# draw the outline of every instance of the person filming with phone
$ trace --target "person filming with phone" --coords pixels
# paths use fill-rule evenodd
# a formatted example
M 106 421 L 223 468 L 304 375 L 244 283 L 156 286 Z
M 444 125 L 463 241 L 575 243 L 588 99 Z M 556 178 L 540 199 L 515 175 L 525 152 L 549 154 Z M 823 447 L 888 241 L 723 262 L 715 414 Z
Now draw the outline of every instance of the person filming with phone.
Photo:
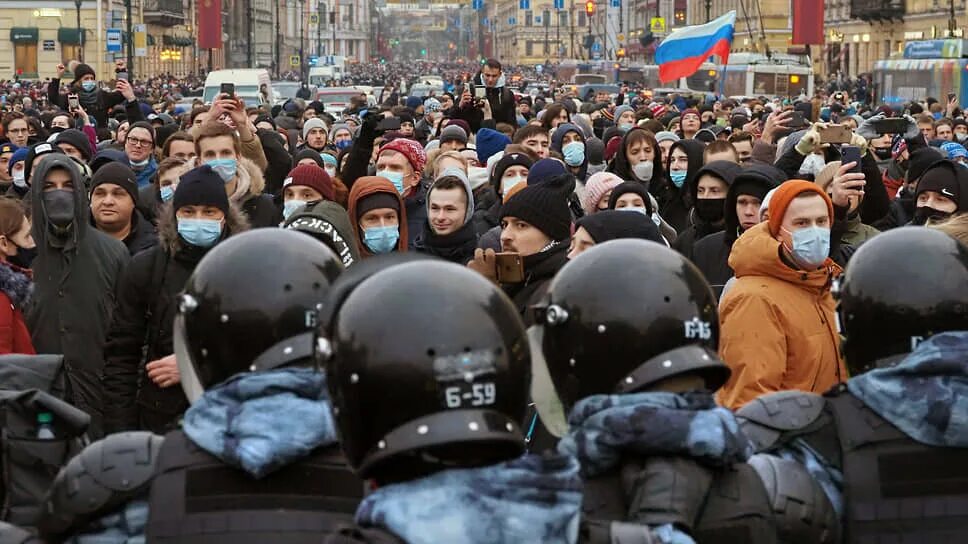
M 108 113 L 117 105 L 124 104 L 128 120 L 132 123 L 143 119 L 135 95 L 127 79 L 127 69 L 124 60 L 118 60 L 115 65 L 117 84 L 115 91 L 106 91 L 100 88 L 95 71 L 89 64 L 77 63 L 73 68 L 74 78 L 68 86 L 68 93 L 60 94 L 60 83 L 68 67 L 58 63 L 56 75 L 48 85 L 48 102 L 54 104 L 75 116 L 78 105 L 94 120 L 95 127 L 108 127 Z
M 571 217 L 567 202 L 558 191 L 540 185 L 530 185 L 514 193 L 504 204 L 501 210 L 501 254 L 490 250 L 476 249 L 473 260 L 466 265 L 501 285 L 506 294 L 512 299 L 527 324 L 533 321 L 528 309 L 539 300 L 553 277 L 566 262 L 570 239 Z

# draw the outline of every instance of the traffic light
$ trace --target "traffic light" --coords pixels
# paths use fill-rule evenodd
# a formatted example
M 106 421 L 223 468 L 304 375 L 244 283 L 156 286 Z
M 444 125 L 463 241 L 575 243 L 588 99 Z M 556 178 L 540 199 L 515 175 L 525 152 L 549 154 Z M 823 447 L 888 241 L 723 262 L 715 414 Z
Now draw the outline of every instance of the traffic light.
M 586 15 L 589 17 L 593 16 L 595 12 L 595 2 L 591 0 L 590 0 L 586 2 L 585 7 Z
M 617 58 L 621 58 L 625 57 L 626 53 L 625 49 L 623 48 L 619 48 L 616 50 L 616 54 Z
M 422 48 L 420 52 L 421 56 L 425 56 L 427 55 L 427 51 L 425 48 L 423 50 Z

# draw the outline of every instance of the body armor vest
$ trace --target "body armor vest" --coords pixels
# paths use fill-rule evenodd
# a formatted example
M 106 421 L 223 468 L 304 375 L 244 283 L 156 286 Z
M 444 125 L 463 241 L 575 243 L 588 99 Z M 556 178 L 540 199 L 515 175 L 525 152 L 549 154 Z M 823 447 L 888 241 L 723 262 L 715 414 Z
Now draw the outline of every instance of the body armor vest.
M 847 393 L 841 393 L 827 398 L 834 416 L 841 445 L 846 509 L 844 521 L 848 542 L 892 542 L 944 544 L 965 541 L 965 530 L 968 526 L 968 449 L 929 446 L 913 440 L 868 407 L 859 399 Z
M 318 450 L 308 457 L 276 471 L 261 479 L 256 479 L 239 469 L 227 465 L 192 443 L 182 431 L 167 434 L 160 454 L 158 469 L 150 491 L 150 512 L 146 531 L 148 542 L 176 542 L 186 544 L 241 544 L 263 542 L 286 543 L 315 543 L 342 524 L 351 524 L 357 507 L 363 496 L 363 483 L 351 471 L 336 448 Z

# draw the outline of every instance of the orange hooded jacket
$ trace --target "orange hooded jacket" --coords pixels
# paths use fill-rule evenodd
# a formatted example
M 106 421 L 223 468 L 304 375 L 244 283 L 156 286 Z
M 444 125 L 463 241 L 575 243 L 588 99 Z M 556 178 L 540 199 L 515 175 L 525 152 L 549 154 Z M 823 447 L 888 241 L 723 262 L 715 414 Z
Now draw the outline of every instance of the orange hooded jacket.
M 763 394 L 784 390 L 798 390 L 823 393 L 837 383 L 848 378 L 840 353 L 840 344 L 835 315 L 835 302 L 830 292 L 831 280 L 842 271 L 829 257 L 821 269 L 808 272 L 793 270 L 780 259 L 780 242 L 770 235 L 768 223 L 764 222 L 748 230 L 734 244 L 728 261 L 738 279 L 720 303 L 720 355 L 733 372 L 730 378 L 717 394 L 718 403 L 734 410 Z
M 364 243 L 364 237 L 357 214 L 357 207 L 360 200 L 365 197 L 373 194 L 382 192 L 392 194 L 399 202 L 398 218 L 399 222 L 399 236 L 397 252 L 407 252 L 408 234 L 406 212 L 403 200 L 391 182 L 385 178 L 376 176 L 365 176 L 357 179 L 353 185 L 348 198 L 348 216 L 355 229 L 357 244 L 362 258 L 370 257 L 374 255 Z

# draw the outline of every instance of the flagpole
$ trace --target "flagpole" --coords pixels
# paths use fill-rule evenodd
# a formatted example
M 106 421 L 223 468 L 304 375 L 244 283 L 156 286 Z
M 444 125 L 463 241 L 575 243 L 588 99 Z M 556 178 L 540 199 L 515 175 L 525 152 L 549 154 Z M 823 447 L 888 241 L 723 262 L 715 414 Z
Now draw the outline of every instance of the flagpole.
M 719 85 L 719 90 L 720 100 L 724 99 L 724 87 L 726 75 L 726 68 L 728 64 L 728 56 L 721 64 L 720 76 Z

